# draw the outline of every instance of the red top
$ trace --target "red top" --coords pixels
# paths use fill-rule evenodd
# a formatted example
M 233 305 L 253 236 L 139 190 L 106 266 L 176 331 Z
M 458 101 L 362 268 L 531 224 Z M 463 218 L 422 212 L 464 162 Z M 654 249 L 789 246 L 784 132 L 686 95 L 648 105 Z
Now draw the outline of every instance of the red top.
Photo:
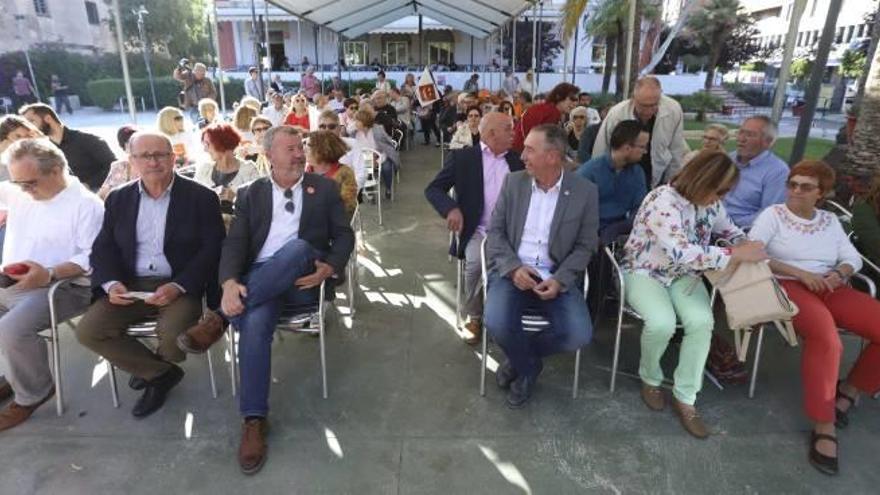
M 295 111 L 291 111 L 286 118 L 284 124 L 294 126 L 299 126 L 307 130 L 310 130 L 309 118 L 308 113 L 301 117 L 296 115 Z
M 524 140 L 532 128 L 544 124 L 559 124 L 562 116 L 555 104 L 548 102 L 530 106 L 523 115 L 519 124 L 515 125 L 514 136 L 512 147 L 513 151 L 522 152 L 524 147 Z

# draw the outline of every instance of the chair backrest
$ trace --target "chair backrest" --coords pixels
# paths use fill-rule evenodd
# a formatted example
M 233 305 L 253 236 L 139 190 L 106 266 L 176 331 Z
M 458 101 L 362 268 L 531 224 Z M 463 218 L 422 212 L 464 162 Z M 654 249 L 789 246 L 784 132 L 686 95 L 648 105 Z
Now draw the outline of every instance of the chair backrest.
M 404 134 L 402 130 L 398 128 L 392 129 L 391 139 L 394 144 L 396 149 L 400 150 L 401 144 L 403 142 Z
M 365 167 L 367 171 L 376 174 L 378 173 L 380 165 L 379 161 L 380 153 L 374 148 L 363 147 L 360 149 L 363 158 Z

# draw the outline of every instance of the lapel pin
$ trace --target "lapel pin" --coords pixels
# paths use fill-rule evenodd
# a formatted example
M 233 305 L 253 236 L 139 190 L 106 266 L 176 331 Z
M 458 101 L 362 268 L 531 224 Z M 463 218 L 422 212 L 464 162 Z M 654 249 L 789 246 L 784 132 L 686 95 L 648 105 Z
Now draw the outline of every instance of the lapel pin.
M 310 186 L 306 188 L 306 192 L 309 194 L 314 194 L 315 192 L 315 191 L 314 187 Z
M 569 190 L 565 190 L 563 194 L 566 196 L 568 196 L 570 194 Z

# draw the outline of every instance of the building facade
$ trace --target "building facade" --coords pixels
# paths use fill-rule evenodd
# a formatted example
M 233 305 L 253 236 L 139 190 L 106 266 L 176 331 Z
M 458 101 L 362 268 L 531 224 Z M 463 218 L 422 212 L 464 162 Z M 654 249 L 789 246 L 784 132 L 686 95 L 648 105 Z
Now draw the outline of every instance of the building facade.
M 85 53 L 97 53 L 116 50 L 116 43 L 109 26 L 110 10 L 103 0 L 0 0 L 0 52 L 16 51 L 41 45 L 52 44 L 63 46 L 66 50 Z

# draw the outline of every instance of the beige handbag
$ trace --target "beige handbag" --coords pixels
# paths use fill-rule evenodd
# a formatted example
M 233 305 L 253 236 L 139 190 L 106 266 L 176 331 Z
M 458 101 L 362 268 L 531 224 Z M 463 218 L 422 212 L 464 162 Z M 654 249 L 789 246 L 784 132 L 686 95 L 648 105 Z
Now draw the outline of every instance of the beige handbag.
M 797 346 L 797 339 L 792 324 L 792 319 L 798 312 L 798 308 L 789 298 L 772 273 L 766 262 L 742 262 L 735 264 L 731 264 L 724 270 L 713 270 L 703 273 L 724 300 L 729 327 L 734 333 L 737 355 L 740 361 L 745 361 L 750 337 L 755 326 L 771 321 L 791 346 Z

